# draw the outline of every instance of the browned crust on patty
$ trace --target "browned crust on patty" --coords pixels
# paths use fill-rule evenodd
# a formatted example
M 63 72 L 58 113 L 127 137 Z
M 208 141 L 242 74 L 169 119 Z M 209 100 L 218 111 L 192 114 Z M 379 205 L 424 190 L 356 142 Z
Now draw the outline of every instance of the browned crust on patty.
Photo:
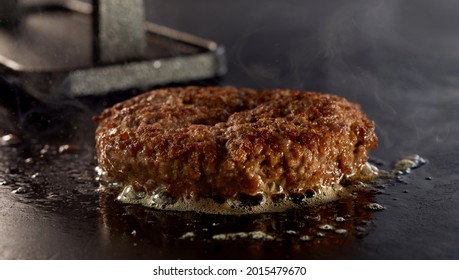
M 241 195 L 274 194 L 295 195 L 318 190 L 338 184 L 343 177 L 358 173 L 368 159 L 368 152 L 378 144 L 373 125 L 361 111 L 359 106 L 335 95 L 291 90 L 257 90 L 229 87 L 182 87 L 156 90 L 122 102 L 104 111 L 100 116 L 95 118 L 99 125 L 96 131 L 96 146 L 99 164 L 110 180 L 133 186 L 134 190 L 150 192 L 160 187 L 173 197 L 213 197 L 236 198 Z

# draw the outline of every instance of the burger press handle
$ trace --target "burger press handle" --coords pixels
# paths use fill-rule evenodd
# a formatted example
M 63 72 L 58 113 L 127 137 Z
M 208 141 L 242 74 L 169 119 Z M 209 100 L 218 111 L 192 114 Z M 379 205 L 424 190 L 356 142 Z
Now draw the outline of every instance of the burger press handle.
M 1 0 L 0 5 L 0 75 L 6 75 L 20 84 L 32 95 L 42 100 L 65 96 L 97 95 L 132 89 L 145 89 L 160 85 L 206 79 L 224 74 L 226 70 L 224 48 L 214 42 L 149 22 L 145 22 L 145 8 L 143 0 L 93 0 L 92 4 L 71 0 L 60 3 L 40 1 Z
M 145 13 L 143 0 L 93 0 L 93 53 L 95 61 L 99 63 L 112 63 L 140 59 L 145 56 L 146 46 Z

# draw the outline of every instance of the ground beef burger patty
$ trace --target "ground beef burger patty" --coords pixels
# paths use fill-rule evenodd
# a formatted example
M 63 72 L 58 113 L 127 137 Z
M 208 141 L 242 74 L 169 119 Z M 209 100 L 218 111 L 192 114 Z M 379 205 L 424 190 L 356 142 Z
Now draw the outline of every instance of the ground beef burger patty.
M 99 125 L 96 131 L 96 145 L 99 165 L 109 180 L 131 186 L 134 191 L 151 193 L 159 189 L 176 198 L 239 198 L 259 195 L 292 197 L 297 196 L 311 196 L 323 189 L 335 186 L 344 178 L 357 174 L 366 163 L 369 151 L 378 145 L 373 123 L 360 111 L 359 106 L 335 95 L 291 90 L 257 90 L 229 87 L 180 87 L 155 90 L 120 103 L 104 111 L 100 116 L 95 118 Z

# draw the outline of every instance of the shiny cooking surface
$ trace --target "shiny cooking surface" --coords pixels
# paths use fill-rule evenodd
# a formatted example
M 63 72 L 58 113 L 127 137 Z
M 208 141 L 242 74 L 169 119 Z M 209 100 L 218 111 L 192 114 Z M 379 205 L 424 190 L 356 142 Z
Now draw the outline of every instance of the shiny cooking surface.
M 459 259 L 459 253 L 459 97 L 459 36 L 457 32 L 459 5 L 454 1 L 353 1 L 329 1 L 320 4 L 316 1 L 192 1 L 147 1 L 147 19 L 223 43 L 226 47 L 229 71 L 223 78 L 197 82 L 202 85 L 230 85 L 260 88 L 290 88 L 307 89 L 338 94 L 362 105 L 362 109 L 375 121 L 380 145 L 371 155 L 381 169 L 390 169 L 394 162 L 404 156 L 416 153 L 428 159 L 429 163 L 396 180 L 387 180 L 365 192 L 357 192 L 352 196 L 318 209 L 277 214 L 240 217 L 227 217 L 182 213 L 165 213 L 116 203 L 109 194 L 99 195 L 95 190 L 99 184 L 96 180 L 93 136 L 95 127 L 90 118 L 115 102 L 133 95 L 127 92 L 114 96 L 71 100 L 45 105 L 27 99 L 14 81 L 1 79 L 0 128 L 1 135 L 14 134 L 0 140 L 0 259 L 141 259 L 145 258 L 188 259 L 227 258 L 413 259 Z M 385 207 L 383 211 L 373 211 L 366 206 L 375 202 Z M 258 231 L 264 233 L 260 239 L 254 237 Z

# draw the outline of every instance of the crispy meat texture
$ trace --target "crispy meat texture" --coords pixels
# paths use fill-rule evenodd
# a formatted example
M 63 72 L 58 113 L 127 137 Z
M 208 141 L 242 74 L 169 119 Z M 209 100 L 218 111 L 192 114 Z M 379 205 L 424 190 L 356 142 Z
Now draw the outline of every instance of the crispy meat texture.
M 339 184 L 343 177 L 352 176 L 359 172 L 368 159 L 368 152 L 378 144 L 373 125 L 361 111 L 359 106 L 335 95 L 291 90 L 257 90 L 229 87 L 192 87 L 158 89 L 122 102 L 106 110 L 95 119 L 99 124 L 96 133 L 96 146 L 99 164 L 110 180 L 133 186 L 134 190 L 150 192 L 160 188 L 172 196 L 190 198 L 212 197 L 235 198 L 262 193 L 268 195 L 302 195 Z

